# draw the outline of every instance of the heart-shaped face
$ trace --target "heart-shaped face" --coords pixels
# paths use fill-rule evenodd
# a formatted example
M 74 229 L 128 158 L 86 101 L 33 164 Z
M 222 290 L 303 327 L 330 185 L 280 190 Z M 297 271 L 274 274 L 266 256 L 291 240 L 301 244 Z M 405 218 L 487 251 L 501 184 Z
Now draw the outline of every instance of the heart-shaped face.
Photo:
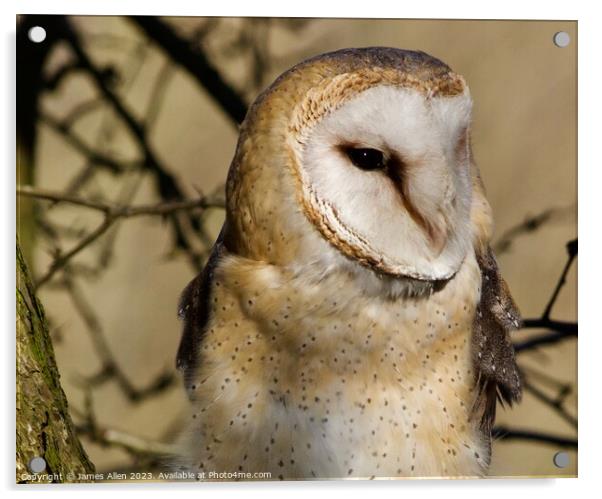
M 452 277 L 459 269 L 471 244 L 470 213 L 472 186 L 470 168 L 469 135 L 471 100 L 465 85 L 460 91 L 443 94 L 419 87 L 384 80 L 376 82 L 363 74 L 360 81 L 356 73 L 339 75 L 324 86 L 312 89 L 294 111 L 290 146 L 294 152 L 296 170 L 301 183 L 303 211 L 326 239 L 346 256 L 386 274 L 424 280 L 443 280 Z M 370 85 L 361 85 L 368 78 Z

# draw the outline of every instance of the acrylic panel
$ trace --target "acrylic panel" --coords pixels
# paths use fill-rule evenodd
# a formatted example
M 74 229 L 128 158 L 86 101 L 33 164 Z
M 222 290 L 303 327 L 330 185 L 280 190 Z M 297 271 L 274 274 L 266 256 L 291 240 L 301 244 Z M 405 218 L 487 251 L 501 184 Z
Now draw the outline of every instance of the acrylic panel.
M 63 16 L 22 15 L 17 18 L 17 482 L 197 481 L 527 477 L 573 477 L 577 475 L 577 21 L 539 21 Z

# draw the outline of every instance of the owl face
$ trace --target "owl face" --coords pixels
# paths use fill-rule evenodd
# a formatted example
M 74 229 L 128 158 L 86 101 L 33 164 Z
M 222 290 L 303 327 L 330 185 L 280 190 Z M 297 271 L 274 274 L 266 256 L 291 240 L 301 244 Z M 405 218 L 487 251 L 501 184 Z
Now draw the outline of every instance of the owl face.
M 333 268 L 350 270 L 368 280 L 390 283 L 411 282 L 428 291 L 437 281 L 445 281 L 456 274 L 472 244 L 473 228 L 471 223 L 475 170 L 470 155 L 471 98 L 464 80 L 441 61 L 422 53 L 383 48 L 350 49 L 323 55 L 290 69 L 256 100 L 245 120 L 227 184 L 229 243 L 242 256 L 308 271 L 308 265 L 322 273 Z
M 432 97 L 416 89 L 379 83 L 359 92 L 305 126 L 293 137 L 292 146 L 296 153 L 295 163 L 302 186 L 302 202 L 309 217 L 327 239 L 346 255 L 389 275 L 410 277 L 422 280 L 444 280 L 454 275 L 465 257 L 470 241 L 469 221 L 471 198 L 471 183 L 468 135 L 470 120 L 471 101 L 466 91 L 454 96 Z M 324 94 L 313 93 L 308 96 L 309 100 L 326 99 Z M 302 102 L 299 109 L 312 108 L 312 102 Z

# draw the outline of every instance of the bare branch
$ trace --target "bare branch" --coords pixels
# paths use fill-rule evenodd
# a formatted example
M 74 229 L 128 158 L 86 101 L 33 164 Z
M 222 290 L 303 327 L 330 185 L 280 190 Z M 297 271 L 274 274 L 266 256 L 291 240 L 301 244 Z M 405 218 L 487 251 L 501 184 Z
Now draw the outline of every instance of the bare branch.
M 544 404 L 552 408 L 557 414 L 574 427 L 577 428 L 577 419 L 567 412 L 563 405 L 566 398 L 571 391 L 561 390 L 556 398 L 552 398 L 548 396 L 542 391 L 527 381 L 523 383 L 526 390 L 528 391 Z
M 193 200 L 177 201 L 156 204 L 136 206 L 120 205 L 111 203 L 88 200 L 80 197 L 69 195 L 59 192 L 27 186 L 19 186 L 17 189 L 17 194 L 55 202 L 56 203 L 67 203 L 76 205 L 98 211 L 115 218 L 126 218 L 139 216 L 156 215 L 167 215 L 179 211 L 184 211 L 197 209 L 218 208 L 224 208 L 225 202 L 222 197 L 218 195 L 201 197 Z
M 74 409 L 73 411 L 81 417 L 85 421 L 81 424 L 76 426 L 76 430 L 78 434 L 86 436 L 92 441 L 103 446 L 109 446 L 118 447 L 137 457 L 146 455 L 155 456 L 165 456 L 177 454 L 178 451 L 176 446 L 160 442 L 153 441 L 115 429 L 100 426 L 97 422 L 93 409 L 91 393 L 87 391 L 85 402 L 85 410 L 82 412 Z
M 564 207 L 557 207 L 547 209 L 536 215 L 526 217 L 522 222 L 512 227 L 503 233 L 498 240 L 493 246 L 494 252 L 499 255 L 510 250 L 513 243 L 519 236 L 535 232 L 546 223 L 554 219 L 574 211 L 574 206 L 568 206 Z
M 95 147 L 98 151 L 99 147 L 104 146 L 118 133 L 119 127 L 115 126 L 119 123 L 120 118 L 111 112 L 106 112 L 106 102 L 102 96 L 97 96 L 92 99 L 77 106 L 63 119 L 63 124 L 70 126 L 78 119 L 88 113 L 94 110 L 96 103 L 103 106 L 102 120 L 100 128 L 97 133 L 97 137 L 95 141 Z M 147 55 L 147 50 L 145 45 L 137 41 L 132 48 L 127 49 L 130 53 L 127 60 L 125 70 L 120 76 L 124 94 L 132 86 L 135 80 L 140 73 Z M 71 180 L 65 191 L 70 194 L 74 194 L 93 178 L 97 172 L 96 164 L 88 160 L 81 171 Z M 133 166 L 139 171 L 142 166 L 139 162 Z M 87 38 L 90 39 L 89 33 Z M 97 37 L 92 36 L 93 39 Z
M 168 85 L 174 74 L 173 66 L 171 61 L 167 58 L 156 79 L 149 98 L 149 102 L 146 113 L 145 124 L 147 131 L 150 130 L 157 120 L 162 103 L 165 96 Z
M 541 318 L 535 319 L 525 319 L 523 322 L 523 328 L 538 329 L 549 329 L 551 332 L 515 344 L 515 351 L 518 352 L 530 350 L 539 346 L 556 343 L 568 338 L 577 337 L 578 331 L 578 323 L 553 320 L 549 318 L 553 307 L 561 290 L 566 282 L 566 277 L 570 268 L 578 253 L 578 241 L 575 239 L 568 242 L 566 246 L 568 255 L 568 259 L 552 294 L 542 314 Z
M 576 338 L 578 333 L 578 322 L 559 321 L 550 319 L 550 314 L 562 288 L 566 282 L 566 277 L 571 266 L 577 255 L 578 246 L 577 239 L 567 242 L 568 259 L 541 317 L 537 319 L 528 319 L 523 321 L 523 328 L 540 329 L 548 329 L 548 332 L 514 344 L 515 353 L 531 351 L 545 345 L 550 345 L 569 339 Z M 528 377 L 523 374 L 523 384 L 526 390 L 575 428 L 577 428 L 577 419 L 565 409 L 564 404 L 566 398 L 572 391 L 571 384 L 559 382 L 539 373 L 534 376 L 543 379 L 549 385 L 552 381 L 558 389 L 555 397 L 551 397 L 529 381 Z M 499 427 L 494 429 L 494 435 L 506 439 L 519 439 L 535 441 L 560 446 L 577 448 L 577 440 L 545 434 L 528 430 L 521 430 Z
M 159 45 L 173 61 L 181 66 L 216 100 L 227 115 L 237 124 L 241 123 L 246 115 L 247 105 L 234 89 L 225 82 L 217 70 L 210 62 L 203 51 L 193 46 L 186 40 L 182 38 L 167 24 L 156 17 L 146 16 L 131 16 L 131 20 L 148 35 L 151 40 Z
M 578 445 L 577 440 L 560 436 L 539 432 L 527 430 L 515 429 L 503 426 L 498 426 L 493 429 L 493 437 L 502 440 L 511 440 L 515 439 L 532 441 L 561 447 L 577 449 Z
M 530 379 L 539 381 L 543 385 L 549 387 L 559 391 L 559 393 L 571 393 L 573 389 L 571 383 L 568 383 L 562 380 L 560 380 L 546 372 L 543 372 L 538 369 L 528 366 L 522 366 L 520 370 L 530 378 Z
M 578 243 L 577 238 L 568 242 L 566 246 L 568 255 L 568 259 L 559 279 L 552 295 L 546 307 L 542 316 L 542 319 L 549 319 L 551 311 L 555 303 L 562 288 L 566 282 L 566 277 L 575 258 L 576 258 L 578 251 Z
M 57 255 L 47 272 L 35 283 L 36 289 L 48 282 L 57 271 L 65 266 L 70 259 L 72 258 L 97 239 L 109 229 L 113 222 L 113 218 L 107 217 L 98 227 L 91 232 L 70 250 L 65 253 Z
M 147 455 L 145 454 L 164 456 L 177 454 L 178 450 L 176 446 L 146 439 L 119 430 L 108 428 L 96 427 L 94 433 L 84 427 L 77 427 L 78 433 L 88 435 L 97 443 L 108 446 L 116 446 L 136 455 Z
M 564 340 L 577 337 L 577 323 L 573 323 L 575 327 L 565 331 L 552 331 L 529 339 L 521 342 L 514 343 L 515 352 L 520 353 L 526 351 L 532 350 L 538 347 L 557 343 Z M 558 325 L 559 323 L 551 323 Z M 525 326 L 529 328 L 533 326 Z
M 58 87 L 66 77 L 75 72 L 82 69 L 78 62 L 68 62 L 57 69 L 53 74 L 48 77 L 44 79 L 43 83 L 45 91 L 55 91 Z
M 62 30 L 64 38 L 70 45 L 83 69 L 91 76 L 93 82 L 100 93 L 123 121 L 138 143 L 143 153 L 143 167 L 154 175 L 155 183 L 160 196 L 163 201 L 183 200 L 187 197 L 174 176 L 161 163 L 150 145 L 144 124 L 140 123 L 127 108 L 121 99 L 107 83 L 102 71 L 92 61 L 84 49 L 79 36 L 66 17 L 61 17 L 58 22 Z M 191 248 L 183 234 L 181 224 L 177 217 L 171 217 L 172 225 L 175 235 L 175 244 L 185 250 L 192 265 L 198 270 L 202 265 L 202 261 L 199 254 Z M 191 224 L 196 227 L 199 223 L 192 217 Z
M 132 167 L 140 163 L 136 163 L 129 165 L 125 165 L 109 156 L 95 150 L 89 146 L 69 129 L 69 127 L 47 114 L 40 113 L 40 121 L 48 126 L 53 130 L 58 133 L 76 150 L 87 158 L 90 163 L 104 167 L 113 173 L 122 173 L 128 166 Z
M 84 117 L 88 114 L 100 108 L 104 105 L 104 100 L 100 98 L 96 97 L 89 100 L 83 102 L 77 105 L 64 117 L 63 122 L 63 126 L 68 129 L 72 128 L 75 123 L 80 119 Z
M 36 285 L 38 287 L 49 281 L 56 272 L 62 268 L 75 256 L 105 233 L 115 221 L 121 218 L 128 218 L 140 216 L 159 215 L 163 216 L 173 214 L 180 211 L 187 211 L 212 207 L 220 208 L 224 206 L 222 199 L 210 199 L 203 197 L 196 200 L 165 202 L 160 204 L 137 206 L 123 206 L 107 203 L 86 200 L 78 197 L 41 189 L 36 189 L 29 186 L 17 187 L 17 194 L 52 201 L 57 203 L 65 202 L 101 212 L 105 215 L 103 222 L 70 250 L 63 254 L 59 254 L 52 263 L 48 271 L 38 281 Z
M 111 379 L 115 379 L 121 390 L 130 401 L 138 402 L 162 392 L 173 384 L 175 377 L 171 369 L 161 373 L 145 388 L 136 389 L 117 363 L 106 339 L 101 325 L 93 309 L 88 303 L 82 292 L 69 272 L 65 272 L 62 282 L 70 297 L 77 311 L 85 322 L 96 352 L 103 366 L 99 374 L 88 378 L 78 379 L 78 384 L 87 389 L 101 384 Z

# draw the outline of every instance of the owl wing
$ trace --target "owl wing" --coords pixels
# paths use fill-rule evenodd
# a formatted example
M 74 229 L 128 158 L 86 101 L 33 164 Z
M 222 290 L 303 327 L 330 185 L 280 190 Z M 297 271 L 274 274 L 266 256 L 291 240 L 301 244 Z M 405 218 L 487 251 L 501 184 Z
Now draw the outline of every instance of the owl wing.
M 178 309 L 178 315 L 183 322 L 183 329 L 176 359 L 176 366 L 183 374 L 186 387 L 188 388 L 198 365 L 198 350 L 203 338 L 210 316 L 210 306 L 211 284 L 213 280 L 214 272 L 224 252 L 221 232 L 204 268 L 186 287 L 182 293 Z
M 521 320 L 518 309 L 511 296 L 506 283 L 501 276 L 492 249 L 488 246 L 482 254 L 477 256 L 482 278 L 481 297 L 477 309 L 473 326 L 472 347 L 473 363 L 476 372 L 478 395 L 474 411 L 481 417 L 481 428 L 486 435 L 490 436 L 494 421 L 497 399 L 510 405 L 520 400 L 522 391 L 519 370 L 516 362 L 514 349 L 509 336 L 510 331 L 520 328 Z

